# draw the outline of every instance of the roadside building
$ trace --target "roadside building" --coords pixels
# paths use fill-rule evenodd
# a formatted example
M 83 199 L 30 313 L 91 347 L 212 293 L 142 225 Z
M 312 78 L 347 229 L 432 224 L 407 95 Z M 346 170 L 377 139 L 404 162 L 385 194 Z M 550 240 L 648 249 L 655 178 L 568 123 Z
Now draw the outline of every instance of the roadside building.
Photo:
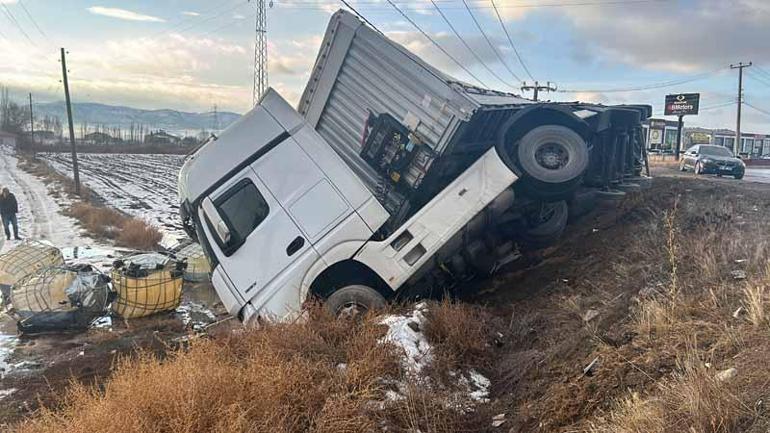
M 661 119 L 650 118 L 643 122 L 643 134 L 645 138 L 648 151 L 652 153 L 673 153 L 676 147 L 678 122 Z
M 727 129 L 685 128 L 684 137 L 683 141 L 687 146 L 695 144 L 712 144 L 726 147 L 733 150 L 735 142 L 736 135 L 735 131 Z M 741 133 L 741 144 L 737 152 L 743 157 L 749 159 L 770 159 L 770 134 Z
M 60 138 L 57 134 L 52 131 L 44 130 L 35 130 L 33 133 L 33 139 L 34 143 L 39 145 L 50 146 L 58 144 Z
M 122 140 L 114 137 L 106 133 L 100 132 L 95 132 L 84 135 L 83 141 L 88 144 L 97 145 L 106 145 L 119 144 Z
M 16 147 L 17 143 L 17 135 L 12 133 L 7 132 L 0 130 L 0 145 L 4 145 L 12 147 Z
M 179 145 L 181 140 L 179 137 L 170 134 L 163 130 L 161 130 L 145 135 L 144 142 L 145 144 L 162 145 Z

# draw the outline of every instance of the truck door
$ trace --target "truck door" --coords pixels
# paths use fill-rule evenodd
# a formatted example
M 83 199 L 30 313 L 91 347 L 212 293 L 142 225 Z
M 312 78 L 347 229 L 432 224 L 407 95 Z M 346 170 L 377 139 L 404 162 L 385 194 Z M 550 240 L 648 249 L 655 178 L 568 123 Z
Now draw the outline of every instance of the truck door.
M 280 286 L 275 280 L 281 278 L 284 271 L 302 257 L 308 255 L 317 255 L 294 222 L 250 166 L 243 170 L 203 201 L 203 209 L 209 231 L 216 242 L 220 264 L 240 295 L 246 302 L 258 296 L 261 300 L 269 299 Z M 299 308 L 299 304 L 286 307 Z M 253 305 L 258 309 L 262 305 Z

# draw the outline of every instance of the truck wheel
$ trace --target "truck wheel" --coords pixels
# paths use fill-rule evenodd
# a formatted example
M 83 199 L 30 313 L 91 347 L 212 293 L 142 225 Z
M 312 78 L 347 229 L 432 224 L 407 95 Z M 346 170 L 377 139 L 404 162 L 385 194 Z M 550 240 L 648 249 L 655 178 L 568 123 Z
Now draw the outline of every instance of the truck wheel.
M 369 311 L 385 308 L 386 302 L 385 298 L 377 291 L 365 285 L 349 285 L 341 288 L 332 293 L 325 301 L 325 308 L 336 317 L 341 318 L 354 318 L 365 314 Z
M 589 151 L 585 141 L 578 133 L 569 128 L 559 125 L 543 125 L 533 129 L 523 136 L 515 148 L 517 161 L 523 173 L 537 181 L 549 184 L 561 184 L 573 181 L 584 173 L 589 163 Z
M 530 249 L 541 249 L 553 245 L 561 238 L 568 221 L 568 204 L 564 201 L 550 203 L 541 203 L 540 208 L 536 214 L 529 218 L 530 227 L 524 230 L 521 236 L 524 246 Z
M 568 202 L 568 222 L 575 222 L 595 209 L 597 205 L 597 200 L 596 191 L 592 189 L 587 190 L 578 190 Z

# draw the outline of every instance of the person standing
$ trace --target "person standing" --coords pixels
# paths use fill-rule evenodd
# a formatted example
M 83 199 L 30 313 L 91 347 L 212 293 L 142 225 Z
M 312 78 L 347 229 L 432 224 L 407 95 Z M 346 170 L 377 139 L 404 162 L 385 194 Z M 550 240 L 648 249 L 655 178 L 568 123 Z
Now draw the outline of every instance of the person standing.
M 9 188 L 3 188 L 0 194 L 0 215 L 7 240 L 11 239 L 10 225 L 14 226 L 13 227 L 14 240 L 21 240 L 18 234 L 18 223 L 17 218 L 18 208 L 18 204 L 14 194 L 10 193 Z

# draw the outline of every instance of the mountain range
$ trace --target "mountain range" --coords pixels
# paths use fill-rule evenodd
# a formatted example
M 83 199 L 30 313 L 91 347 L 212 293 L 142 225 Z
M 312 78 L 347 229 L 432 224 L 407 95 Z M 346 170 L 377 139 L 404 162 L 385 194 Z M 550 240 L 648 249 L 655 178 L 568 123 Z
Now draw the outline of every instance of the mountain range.
M 221 130 L 236 120 L 242 115 L 231 112 L 213 112 L 199 113 L 185 112 L 168 109 L 150 110 L 96 103 L 72 103 L 73 119 L 74 124 L 103 125 L 109 127 L 129 128 L 132 123 L 136 126 L 143 125 L 147 128 L 154 129 L 163 129 L 172 133 L 184 132 Z M 66 125 L 66 107 L 63 101 L 33 104 L 35 117 L 39 119 L 45 116 L 57 117 Z

